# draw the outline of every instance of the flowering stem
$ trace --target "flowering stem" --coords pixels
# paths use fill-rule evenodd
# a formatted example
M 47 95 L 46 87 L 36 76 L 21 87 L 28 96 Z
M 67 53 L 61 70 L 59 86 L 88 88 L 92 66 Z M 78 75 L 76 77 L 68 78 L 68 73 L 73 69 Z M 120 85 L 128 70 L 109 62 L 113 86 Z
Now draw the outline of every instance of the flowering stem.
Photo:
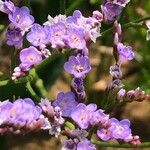
M 141 26 L 139 23 L 145 21 L 145 20 L 149 20 L 150 18 L 150 16 L 146 16 L 148 17 L 143 17 L 139 19 L 126 23 L 122 25 L 122 28 L 126 28 L 138 26 L 138 27 Z M 103 36 L 113 30 L 113 28 L 108 28 L 110 29 L 106 30 L 100 34 Z
M 93 127 L 89 130 L 88 135 L 88 139 L 91 140 L 93 134 L 97 129 L 97 127 Z
M 74 10 L 75 10 L 75 8 L 81 4 L 84 0 L 75 0 L 73 4 L 72 2 L 72 4 L 66 11 L 67 16 L 68 15 Z
M 139 145 L 140 146 L 135 147 L 129 144 L 122 144 L 116 143 L 118 144 L 114 143 L 116 144 L 105 142 L 92 140 L 92 143 L 98 146 L 103 147 L 108 147 L 121 148 L 143 148 L 150 147 L 150 142 L 144 142 Z
M 27 82 L 26 87 L 28 91 L 34 99 L 38 102 L 40 101 L 40 97 L 36 94 L 31 85 L 30 82 Z

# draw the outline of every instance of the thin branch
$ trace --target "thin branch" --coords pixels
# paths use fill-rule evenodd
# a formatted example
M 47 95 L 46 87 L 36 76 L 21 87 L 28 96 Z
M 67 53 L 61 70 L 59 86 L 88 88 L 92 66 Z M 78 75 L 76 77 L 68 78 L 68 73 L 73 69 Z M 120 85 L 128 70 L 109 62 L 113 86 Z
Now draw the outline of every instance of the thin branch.
M 114 143 L 116 144 L 104 142 L 92 140 L 92 143 L 100 147 L 107 147 L 120 148 L 143 148 L 150 147 L 150 142 L 144 142 L 139 145 L 140 146 L 135 147 L 129 144 L 122 144 L 116 143 L 118 144 Z
M 40 101 L 40 97 L 36 94 L 30 83 L 31 82 L 27 82 L 26 87 L 28 91 L 34 99 L 38 102 Z
M 150 18 L 150 16 L 146 16 L 148 17 L 144 17 L 130 22 L 126 23 L 122 25 L 122 28 L 126 28 L 133 27 L 140 26 L 142 25 L 138 23 L 142 22 L 146 20 L 149 20 Z M 102 37 L 103 36 L 108 33 L 112 31 L 113 29 L 114 28 L 110 28 L 101 33 Z

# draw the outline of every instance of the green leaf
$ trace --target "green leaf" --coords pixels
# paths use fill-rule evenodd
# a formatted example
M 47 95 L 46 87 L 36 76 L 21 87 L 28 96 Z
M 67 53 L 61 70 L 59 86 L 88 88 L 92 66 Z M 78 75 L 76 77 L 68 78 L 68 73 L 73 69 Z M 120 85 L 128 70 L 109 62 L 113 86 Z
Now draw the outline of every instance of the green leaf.
M 61 74 L 63 70 L 63 65 L 66 60 L 67 56 L 67 54 L 53 54 L 39 65 L 37 66 L 36 71 L 39 76 L 43 81 L 44 85 L 47 89 L 51 87 Z

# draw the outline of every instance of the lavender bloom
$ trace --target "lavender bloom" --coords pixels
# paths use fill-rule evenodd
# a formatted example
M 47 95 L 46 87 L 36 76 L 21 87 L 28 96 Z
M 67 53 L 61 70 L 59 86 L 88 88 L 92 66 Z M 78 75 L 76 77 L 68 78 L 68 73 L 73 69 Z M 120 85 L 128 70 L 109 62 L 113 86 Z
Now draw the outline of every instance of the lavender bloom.
M 86 130 L 78 129 L 74 129 L 71 134 L 71 136 L 80 140 L 80 141 L 85 140 L 88 135 L 88 132 Z
M 82 78 L 73 78 L 71 85 L 72 90 L 76 95 L 78 99 L 79 102 L 83 102 L 85 100 L 86 96 L 85 90 L 84 87 L 84 83 Z
M 23 43 L 23 36 L 19 28 L 15 28 L 14 26 L 10 24 L 10 25 L 6 33 L 7 43 L 9 46 L 15 46 L 21 48 Z
M 75 142 L 71 139 L 70 139 L 66 141 L 65 142 L 63 145 L 62 149 L 60 150 L 76 150 L 76 146 L 77 147 Z
M 97 133 L 98 137 L 104 141 L 107 141 L 111 139 L 112 137 L 111 132 L 109 128 L 107 129 L 103 128 L 98 130 L 97 129 Z
M 64 67 L 65 71 L 73 75 L 74 75 L 75 78 L 84 78 L 86 73 L 87 73 L 91 70 L 90 61 L 89 63 L 89 58 L 86 56 L 81 56 L 77 55 L 79 56 L 74 57 L 76 56 L 71 56 L 69 57 L 69 61 L 64 64 Z
M 23 72 L 28 71 L 30 68 L 29 66 L 23 67 L 21 66 L 21 67 L 16 67 L 14 68 L 14 73 L 12 74 L 12 80 L 16 80 L 18 78 L 25 75 L 26 74 Z M 23 68 L 23 69 L 22 68 Z M 22 70 L 23 70 L 23 71 Z
M 129 0 L 113 0 L 113 3 L 118 5 L 124 7 L 131 1 Z
M 57 138 L 60 133 L 61 131 L 61 126 L 64 122 L 64 119 L 62 117 L 62 113 L 59 107 L 58 106 L 54 107 L 52 106 L 50 101 L 47 99 L 43 99 L 42 99 L 40 104 L 39 102 L 39 104 L 43 111 L 46 115 L 51 121 L 51 128 L 49 130 L 49 134 L 54 135 L 55 135 Z
M 34 24 L 31 29 L 31 30 L 27 35 L 27 40 L 35 46 L 38 46 L 42 49 L 46 47 L 46 43 L 47 45 L 49 41 L 49 29 L 50 31 L 49 27 L 50 28 L 49 26 L 45 26 L 43 27 L 38 24 Z
M 50 26 L 54 24 L 61 23 L 66 23 L 67 18 L 66 15 L 63 15 L 59 14 L 59 15 L 54 17 L 54 18 L 49 15 L 48 15 L 47 19 L 49 20 L 42 25 L 49 25 Z
M 50 26 L 50 32 L 49 30 L 50 34 L 50 42 L 52 46 L 52 48 L 62 48 L 66 45 L 65 44 L 63 40 L 64 37 L 66 33 L 66 28 L 65 24 L 60 22 L 61 23 L 57 23 Z
M 28 31 L 28 30 L 34 22 L 34 20 L 33 16 L 30 15 L 30 12 L 28 8 L 24 6 L 25 7 L 18 8 L 17 6 L 14 12 L 10 14 L 9 15 L 9 19 L 16 28 L 18 28 L 23 31 L 23 32 Z
M 97 10 L 95 11 L 93 11 L 93 16 L 92 17 L 101 22 L 103 20 L 103 16 L 102 13 Z
M 123 43 L 118 43 L 117 48 L 119 56 L 119 60 L 121 64 L 122 63 L 128 60 L 132 60 L 134 57 L 134 53 L 132 49 L 132 47 L 121 44 Z
M 122 88 L 121 88 L 117 94 L 118 99 L 121 101 L 123 101 L 123 99 L 126 93 L 126 90 Z
M 73 23 L 77 24 L 78 19 L 83 17 L 81 12 L 78 10 L 76 10 L 74 11 L 72 16 L 68 16 L 66 21 L 68 22 L 66 23 Z
M 27 99 L 19 99 L 14 102 L 13 105 L 12 109 L 10 110 L 10 114 L 13 124 L 17 126 L 19 124 L 20 126 L 24 126 L 25 124 L 29 124 L 33 122 L 33 121 L 38 119 L 40 116 L 42 112 L 41 108 L 37 106 L 35 106 L 33 102 L 30 98 L 25 98 Z
M 6 101 L 0 102 L 0 125 L 7 123 L 9 119 L 9 113 L 8 115 L 9 110 L 13 107 L 13 104 L 7 100 Z
M 21 133 L 24 134 L 29 132 L 33 130 L 48 129 L 52 128 L 48 120 L 42 114 L 42 110 L 39 106 L 35 105 L 31 99 L 30 98 L 26 98 L 24 99 L 18 99 L 13 103 L 6 101 L 0 103 L 0 125 L 2 125 L 0 129 L 0 133 L 13 133 L 17 134 Z
M 112 22 L 116 20 L 117 18 L 121 13 L 121 6 L 114 4 L 111 2 L 106 2 L 105 4 L 101 6 L 105 21 L 109 21 Z
M 78 143 L 77 148 L 77 150 L 96 150 L 95 144 L 94 146 L 91 142 L 92 141 L 90 141 L 86 139 Z
M 66 117 L 70 117 L 72 111 L 74 110 L 78 103 L 76 100 L 76 98 L 73 92 L 69 92 L 65 93 L 61 92 L 57 95 L 57 99 L 53 102 L 53 104 L 56 108 L 56 106 L 60 107 L 60 108 L 62 112 L 62 116 Z
M 25 64 L 27 68 L 29 66 L 30 67 L 34 65 L 38 64 L 42 61 L 42 57 L 41 54 L 35 47 L 31 46 L 28 48 L 23 49 L 20 53 L 20 57 L 21 65 Z
M 130 102 L 135 101 L 139 101 L 140 102 L 144 100 L 150 99 L 150 95 L 146 94 L 144 90 L 143 92 L 139 87 L 134 90 L 131 90 L 127 92 L 124 98 L 124 100 Z
M 6 14 L 13 13 L 15 11 L 15 7 L 13 3 L 9 0 L 5 0 L 4 2 L 1 0 L 0 1 L 0 11 L 6 13 Z
M 66 37 L 64 39 L 65 42 L 68 46 L 69 47 L 73 49 L 83 50 L 87 51 L 86 43 L 85 38 L 85 34 L 83 29 L 81 28 L 68 28 L 67 30 Z
M 109 90 L 114 89 L 119 89 L 123 87 L 125 85 L 123 85 L 121 80 L 120 79 L 116 79 L 112 81 L 112 82 L 108 87 Z
M 41 50 L 41 55 L 42 53 L 43 57 L 48 58 L 51 54 L 51 52 L 47 49 L 45 48 Z
M 53 118 L 55 116 L 55 112 L 54 108 L 51 104 L 51 102 L 47 99 L 41 99 L 41 102 L 39 104 L 42 109 L 43 112 L 47 114 L 48 117 Z
M 110 128 L 110 129 L 112 133 L 112 137 L 116 139 L 125 139 L 129 137 L 131 135 L 130 122 L 128 119 L 124 119 L 120 121 L 116 120 L 118 119 L 113 118 L 109 120 L 113 121 L 112 122 L 111 124 L 112 124 Z
M 99 127 L 103 127 L 107 126 L 107 123 L 109 119 L 109 115 L 106 115 L 103 110 L 100 109 L 96 111 L 89 115 L 91 116 L 90 123 L 92 126 L 97 125 L 101 126 Z
M 91 120 L 90 114 L 96 111 L 97 108 L 96 104 L 90 104 L 86 106 L 85 104 L 81 103 L 79 104 L 78 104 L 72 112 L 71 114 L 71 118 L 78 124 L 81 129 L 87 129 L 89 127 L 90 123 L 90 118 Z
M 120 79 L 122 77 L 122 73 L 119 65 L 118 64 L 114 64 L 116 65 L 110 67 L 110 73 L 114 79 Z

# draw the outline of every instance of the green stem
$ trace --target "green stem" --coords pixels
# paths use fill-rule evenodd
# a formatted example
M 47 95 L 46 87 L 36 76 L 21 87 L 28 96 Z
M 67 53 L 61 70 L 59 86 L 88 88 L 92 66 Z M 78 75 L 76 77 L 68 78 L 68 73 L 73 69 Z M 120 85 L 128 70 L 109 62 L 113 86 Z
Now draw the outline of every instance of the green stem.
M 145 21 L 145 20 L 149 20 L 150 18 L 150 16 L 146 16 L 148 17 L 144 17 L 130 22 L 126 23 L 122 25 L 122 28 L 126 28 L 138 26 L 142 26 L 138 23 Z M 101 33 L 102 37 L 103 36 L 113 30 L 113 28 L 110 28 Z
M 139 145 L 140 146 L 135 147 L 129 144 L 122 144 L 116 143 L 118 144 L 114 143 L 116 144 L 104 142 L 92 140 L 92 143 L 100 147 L 107 147 L 120 148 L 143 148 L 150 147 L 150 142 L 144 142 Z
M 88 133 L 88 137 L 87 137 L 90 141 L 91 139 L 93 134 L 97 129 L 96 125 L 95 127 L 90 128 L 89 132 Z
M 30 82 L 27 82 L 26 85 L 26 87 L 28 91 L 34 99 L 38 102 L 40 101 L 40 97 L 36 94 L 31 85 Z
M 82 2 L 84 2 L 84 0 L 75 0 L 73 4 L 72 2 L 72 4 L 66 11 L 67 16 L 68 15 L 80 5 L 81 5 Z
M 66 0 L 60 0 L 60 14 L 65 14 L 66 4 Z

